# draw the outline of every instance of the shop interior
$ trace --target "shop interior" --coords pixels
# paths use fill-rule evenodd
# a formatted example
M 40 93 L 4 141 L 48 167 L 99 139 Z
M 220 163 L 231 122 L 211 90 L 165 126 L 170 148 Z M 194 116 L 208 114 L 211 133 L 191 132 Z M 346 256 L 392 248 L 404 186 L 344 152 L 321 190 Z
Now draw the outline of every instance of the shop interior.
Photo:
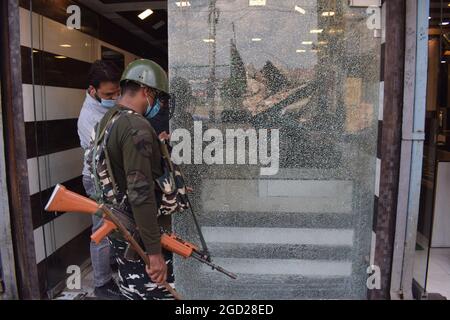
M 48 1 L 31 1 L 21 0 L 21 40 L 24 70 L 23 78 L 25 119 L 28 139 L 27 144 L 35 242 L 42 295 L 52 299 L 65 287 L 66 265 L 79 265 L 83 267 L 84 287 L 92 282 L 88 247 L 81 245 L 89 242 L 90 219 L 67 214 L 49 217 L 42 209 L 56 183 L 62 182 L 73 190 L 83 192 L 81 181 L 81 152 L 76 131 L 76 119 L 85 94 L 86 79 L 77 78 L 74 71 L 80 74 L 88 70 L 91 63 L 100 58 L 113 60 L 121 67 L 138 58 L 147 58 L 157 61 L 164 67 L 168 67 L 167 1 L 132 1 L 139 4 L 130 9 L 128 1 L 104 0 L 55 1 L 58 5 L 50 7 Z M 450 1 L 431 0 L 430 13 L 426 135 L 424 151 L 424 161 L 414 276 L 414 284 L 417 299 L 434 293 L 450 299 L 450 179 Z M 83 32 L 75 34 L 68 32 L 64 25 L 67 17 L 65 9 L 74 2 L 83 7 Z M 72 134 L 63 141 L 56 133 L 62 130 Z M 190 6 L 189 1 L 178 1 L 177 6 Z M 59 108 L 62 102 L 66 107 L 62 112 Z M 306 49 L 298 49 L 297 53 L 305 53 Z
M 88 299 L 92 297 L 92 271 L 88 245 L 91 232 L 91 217 L 72 213 L 50 214 L 43 210 L 56 184 L 60 183 L 75 192 L 84 193 L 81 176 L 83 152 L 80 147 L 76 126 L 81 104 L 86 96 L 86 76 L 92 63 L 97 59 L 114 60 L 121 69 L 135 59 L 146 58 L 154 60 L 167 70 L 169 50 L 172 67 L 178 59 L 179 70 L 172 68 L 176 75 L 190 80 L 193 74 L 198 77 L 192 84 L 193 105 L 200 106 L 193 114 L 200 119 L 214 119 L 216 114 L 207 112 L 212 104 L 223 119 L 231 118 L 226 125 L 233 125 L 238 122 L 275 127 L 282 125 L 286 139 L 282 144 L 281 167 L 289 170 L 279 176 L 277 183 L 296 183 L 297 188 L 286 200 L 276 196 L 280 189 L 264 189 L 252 179 L 240 181 L 256 188 L 246 188 L 256 203 L 255 207 L 244 207 L 239 200 L 222 227 L 212 220 L 210 231 L 225 227 L 231 234 L 235 234 L 235 216 L 254 229 L 250 240 L 258 244 L 261 229 L 279 233 L 272 220 L 261 221 L 261 214 L 268 214 L 261 197 L 271 198 L 269 203 L 287 217 L 295 216 L 293 238 L 283 245 L 297 245 L 287 275 L 291 288 L 290 292 L 278 285 L 275 266 L 286 266 L 284 259 L 277 259 L 262 245 L 248 253 L 254 260 L 261 259 L 267 264 L 256 271 L 244 270 L 264 285 L 272 285 L 259 293 L 279 298 L 281 294 L 296 293 L 300 287 L 305 297 L 335 298 L 357 294 L 359 298 L 366 295 L 365 286 L 353 285 L 358 292 L 353 293 L 349 288 L 353 282 L 366 283 L 366 265 L 357 266 L 357 278 L 352 280 L 352 259 L 362 261 L 370 246 L 370 238 L 353 247 L 352 234 L 370 234 L 372 198 L 358 204 L 355 215 L 351 203 L 355 196 L 365 199 L 367 194 L 373 194 L 369 165 L 376 144 L 375 117 L 379 95 L 380 27 L 366 24 L 367 8 L 350 8 L 345 1 L 302 1 L 304 8 L 285 0 L 286 10 L 279 10 L 279 1 L 265 9 L 266 1 L 221 1 L 224 8 L 220 16 L 214 6 L 206 7 L 207 1 L 175 1 L 171 4 L 179 13 L 170 20 L 181 24 L 176 33 L 170 32 L 177 47 L 168 50 L 168 30 L 167 1 L 73 0 L 48 1 L 42 0 L 21 0 L 20 14 L 23 75 L 24 109 L 27 132 L 28 167 L 39 281 L 42 297 L 52 299 Z M 327 174 L 320 176 L 321 183 L 330 186 L 308 206 L 298 206 L 298 200 L 309 187 L 301 184 L 304 177 L 316 177 L 319 167 Z M 67 266 L 81 266 L 83 292 L 60 292 L 66 288 Z M 233 3 L 240 3 L 248 11 L 259 10 L 255 18 L 264 33 L 251 35 L 238 30 L 251 30 L 242 13 L 235 8 L 224 10 Z M 66 27 L 68 6 L 79 6 L 82 20 L 81 30 L 70 30 Z M 220 98 L 227 102 L 255 107 L 252 114 L 226 110 L 214 104 Z M 222 170 L 213 175 L 223 181 L 236 180 L 252 173 L 248 168 L 233 172 Z M 248 80 L 249 96 L 226 79 L 230 64 L 234 66 L 232 80 L 239 84 L 245 71 L 251 76 Z M 309 250 L 304 250 L 300 232 L 305 225 L 318 235 Z M 189 46 L 181 22 L 192 22 L 191 31 L 200 26 Z M 285 35 L 300 27 L 308 31 L 298 33 L 298 44 L 278 35 Z M 358 177 L 355 188 L 344 180 L 342 172 L 350 172 Z M 269 15 L 272 21 L 283 21 L 284 29 L 267 28 Z M 312 259 L 305 272 L 294 263 L 302 259 Z M 224 256 L 233 263 L 235 250 L 224 248 Z M 276 274 L 269 282 L 260 275 L 267 270 Z M 200 16 L 188 18 L 195 4 Z M 187 72 L 186 61 L 196 68 L 192 75 Z M 237 91 L 241 97 L 234 101 L 227 95 Z M 338 192 L 330 191 L 337 182 L 344 187 Z M 280 47 L 292 48 L 284 51 L 287 58 L 281 59 Z M 261 50 L 268 43 L 279 43 L 269 49 Z M 320 213 L 320 218 L 309 214 L 308 209 Z M 210 278 L 205 278 L 204 287 L 211 287 Z M 349 168 L 343 167 L 353 161 L 359 165 Z M 342 241 L 336 243 L 335 232 L 342 236 Z M 236 288 L 227 287 L 223 290 L 227 294 Z M 334 141 L 334 137 L 341 135 L 342 141 Z M 219 91 L 208 85 L 215 82 Z M 286 227 L 280 218 L 279 229 Z M 208 213 L 215 214 L 217 208 L 211 208 Z
M 40 294 L 42 299 L 81 299 L 82 295 L 73 292 L 71 298 L 60 294 L 65 289 L 69 266 L 79 266 L 83 280 L 83 295 L 92 295 L 93 288 L 89 246 L 92 221 L 91 217 L 72 213 L 47 213 L 44 208 L 56 184 L 60 183 L 75 192 L 85 195 L 82 180 L 83 153 L 77 131 L 77 122 L 88 84 L 88 73 L 95 60 L 111 60 L 122 70 L 131 62 L 140 58 L 152 59 L 168 70 L 167 35 L 167 1 L 127 1 L 99 0 L 80 1 L 64 0 L 57 1 L 21 0 L 19 3 L 23 98 L 29 184 L 36 259 Z M 77 27 L 77 18 L 82 22 Z
M 424 146 L 422 184 L 416 248 L 416 256 L 414 274 L 414 292 L 417 299 L 433 296 L 450 298 L 450 163 L 450 2 L 439 0 L 430 0 L 429 27 L 429 42 L 428 73 L 426 116 L 426 140 Z

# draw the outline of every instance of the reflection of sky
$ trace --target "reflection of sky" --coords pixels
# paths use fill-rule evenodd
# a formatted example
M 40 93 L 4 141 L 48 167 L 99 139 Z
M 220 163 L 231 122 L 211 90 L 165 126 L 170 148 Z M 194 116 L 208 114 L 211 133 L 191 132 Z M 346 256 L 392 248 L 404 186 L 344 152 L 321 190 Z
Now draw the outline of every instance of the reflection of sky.
M 232 23 L 235 24 L 237 46 L 246 65 L 252 64 L 260 70 L 269 59 L 275 64 L 287 68 L 300 68 L 309 69 L 317 63 L 316 53 L 309 53 L 311 46 L 302 45 L 302 41 L 317 41 L 317 35 L 309 33 L 311 29 L 317 29 L 318 14 L 317 7 L 317 0 L 266 0 L 267 5 L 262 7 L 251 7 L 248 0 L 217 0 L 217 7 L 220 11 L 216 40 L 217 48 L 217 65 L 228 65 L 230 60 L 230 41 L 233 37 Z M 172 67 L 176 65 L 208 65 L 210 44 L 202 42 L 209 37 L 208 14 L 208 0 L 190 0 L 191 7 L 183 8 L 177 7 L 173 1 L 169 1 L 169 47 L 170 63 Z M 302 14 L 294 10 L 295 4 L 306 10 L 306 14 Z M 297 53 L 296 49 L 306 49 L 307 53 Z M 253 38 L 261 38 L 259 42 L 252 41 Z M 203 70 L 207 74 L 208 68 Z

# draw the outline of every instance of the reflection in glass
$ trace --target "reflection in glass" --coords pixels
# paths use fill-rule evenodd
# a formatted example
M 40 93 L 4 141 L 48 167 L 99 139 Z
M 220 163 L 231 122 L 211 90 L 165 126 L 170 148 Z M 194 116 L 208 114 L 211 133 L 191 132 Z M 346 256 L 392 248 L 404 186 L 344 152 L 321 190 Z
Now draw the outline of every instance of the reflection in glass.
M 233 282 L 192 262 L 176 261 L 177 286 L 186 297 L 208 299 L 215 298 L 236 299 L 365 298 L 373 203 L 379 79 L 380 40 L 367 25 L 368 14 L 364 8 L 348 8 L 347 1 L 303 0 L 264 1 L 264 5 L 251 5 L 248 0 L 192 1 L 190 7 L 180 7 L 169 0 L 169 40 L 171 88 L 175 102 L 174 128 L 185 128 L 194 135 L 196 127 L 204 131 L 217 128 L 225 137 L 227 130 L 279 130 L 279 170 L 275 176 L 260 176 L 261 163 L 244 165 L 192 163 L 184 166 L 188 179 L 196 191 L 193 201 L 215 261 L 239 275 L 239 281 Z M 175 218 L 176 231 L 190 240 L 195 234 L 190 217 L 185 215 Z M 192 147 L 194 154 L 208 149 L 213 139 L 205 139 L 201 148 Z M 270 151 L 272 137 L 266 137 Z M 230 151 L 224 141 L 223 150 Z

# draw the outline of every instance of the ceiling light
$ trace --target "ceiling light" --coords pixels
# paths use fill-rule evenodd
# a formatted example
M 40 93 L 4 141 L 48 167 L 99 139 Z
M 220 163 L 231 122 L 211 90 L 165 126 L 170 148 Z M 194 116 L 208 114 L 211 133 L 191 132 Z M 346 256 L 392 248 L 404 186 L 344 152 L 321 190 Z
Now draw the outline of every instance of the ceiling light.
M 249 0 L 249 6 L 265 6 L 266 4 L 266 0 Z
M 310 33 L 314 34 L 317 33 L 322 33 L 323 31 L 323 29 L 312 29 L 314 30 L 310 30 Z
M 56 59 L 65 59 L 68 57 L 62 56 L 55 56 Z
M 323 12 L 322 15 L 322 16 L 326 17 L 330 17 L 335 15 L 335 12 L 331 11 L 327 12 Z
M 302 14 L 305 14 L 306 12 L 306 10 L 296 5 L 294 9 L 296 11 Z
M 441 64 L 445 64 L 446 62 L 446 60 L 441 60 Z
M 180 2 L 175 2 L 175 4 L 179 7 L 190 7 L 191 5 L 189 1 L 178 1 Z
M 258 42 L 263 40 L 260 38 L 252 38 L 253 43 L 254 42 Z
M 446 21 L 445 22 L 441 22 L 440 25 L 445 26 L 450 24 L 450 22 Z
M 303 41 L 302 44 L 305 45 L 311 45 L 314 43 L 311 41 Z
M 329 43 L 326 41 L 319 41 L 318 44 L 321 45 L 326 45 Z
M 144 11 L 137 16 L 142 20 L 145 20 L 147 18 L 154 13 L 153 12 L 151 9 L 148 9 Z
M 206 43 L 213 43 L 216 41 L 213 39 L 204 39 L 202 40 Z
M 33 53 L 38 53 L 40 51 L 37 50 L 33 50 Z
M 66 48 L 70 48 L 73 46 L 69 44 L 61 44 L 60 47 Z
M 299 53 L 304 53 L 307 51 L 303 49 L 297 49 L 296 52 Z

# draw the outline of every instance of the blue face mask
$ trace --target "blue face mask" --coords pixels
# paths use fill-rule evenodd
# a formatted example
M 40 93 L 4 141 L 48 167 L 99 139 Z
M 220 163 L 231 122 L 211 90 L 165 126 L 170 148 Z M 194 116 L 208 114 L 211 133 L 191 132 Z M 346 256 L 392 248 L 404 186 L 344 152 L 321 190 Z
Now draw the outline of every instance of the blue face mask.
M 152 107 L 150 104 L 148 105 L 146 113 L 145 112 L 144 117 L 148 119 L 149 120 L 155 117 L 159 112 L 161 108 L 161 107 L 159 99 L 157 99 L 156 102 L 156 104 Z
M 109 100 L 105 99 L 101 99 L 97 94 L 95 94 L 96 100 L 100 103 L 102 107 L 109 109 L 109 108 L 113 108 L 116 104 L 116 100 L 114 99 Z
M 108 108 L 113 108 L 116 104 L 116 100 L 109 100 L 101 99 L 101 103 L 102 107 L 106 108 L 110 109 Z

